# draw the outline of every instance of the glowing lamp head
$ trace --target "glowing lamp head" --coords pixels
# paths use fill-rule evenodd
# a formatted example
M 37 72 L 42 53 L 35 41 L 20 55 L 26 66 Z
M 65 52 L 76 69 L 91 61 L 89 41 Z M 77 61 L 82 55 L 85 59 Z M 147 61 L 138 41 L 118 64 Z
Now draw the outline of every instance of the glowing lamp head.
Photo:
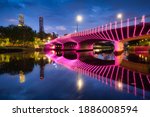
M 81 15 L 78 15 L 76 18 L 77 22 L 82 22 L 83 18 Z
M 117 13 L 117 18 L 120 19 L 122 19 L 123 16 L 120 12 L 118 15 Z

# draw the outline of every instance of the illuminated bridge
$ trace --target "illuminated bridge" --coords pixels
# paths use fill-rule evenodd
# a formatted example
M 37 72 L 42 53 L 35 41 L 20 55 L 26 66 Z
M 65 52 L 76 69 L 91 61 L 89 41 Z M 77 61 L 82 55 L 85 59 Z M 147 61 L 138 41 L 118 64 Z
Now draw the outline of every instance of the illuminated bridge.
M 150 100 L 150 97 L 145 97 L 147 96 L 145 92 L 150 91 L 150 68 L 149 64 L 136 63 L 131 61 L 128 61 L 123 58 L 124 54 L 122 54 L 116 57 L 116 55 L 114 60 L 104 60 L 96 58 L 94 56 L 93 52 L 89 52 L 85 54 L 73 52 L 72 53 L 71 51 L 69 56 L 66 56 L 68 53 L 65 55 L 65 53 L 60 54 L 56 54 L 54 51 L 50 51 L 47 53 L 47 57 L 51 59 L 57 63 L 62 65 L 71 70 L 75 71 L 79 73 L 84 74 L 101 81 L 102 83 L 106 83 L 106 85 L 111 85 L 109 86 L 114 87 L 120 90 L 123 90 L 129 93 L 133 93 L 135 95 L 139 95 L 143 97 L 144 98 L 149 98 Z M 88 60 L 86 60 L 90 58 L 92 59 Z M 140 88 L 140 93 L 139 91 Z
M 118 52 L 124 50 L 124 43 L 128 41 L 135 40 L 143 39 L 148 38 L 150 37 L 150 16 L 144 16 L 140 17 L 136 17 L 132 19 L 122 20 L 119 22 L 116 21 L 116 22 L 100 26 L 96 27 L 97 28 L 90 29 L 75 33 L 69 34 L 65 36 L 60 37 L 46 44 L 45 45 L 45 49 L 59 49 L 63 50 L 67 49 L 82 50 L 92 50 L 93 48 L 94 43 L 101 41 L 111 41 L 114 45 L 114 51 Z

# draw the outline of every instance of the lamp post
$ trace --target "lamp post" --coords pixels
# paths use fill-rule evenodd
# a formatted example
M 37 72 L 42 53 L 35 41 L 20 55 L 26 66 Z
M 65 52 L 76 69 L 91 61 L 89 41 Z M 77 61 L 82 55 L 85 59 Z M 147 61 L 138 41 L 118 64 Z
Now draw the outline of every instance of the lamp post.
M 76 19 L 77 23 L 77 27 L 76 31 L 78 32 L 78 23 L 82 22 L 83 18 L 81 15 L 77 15 Z

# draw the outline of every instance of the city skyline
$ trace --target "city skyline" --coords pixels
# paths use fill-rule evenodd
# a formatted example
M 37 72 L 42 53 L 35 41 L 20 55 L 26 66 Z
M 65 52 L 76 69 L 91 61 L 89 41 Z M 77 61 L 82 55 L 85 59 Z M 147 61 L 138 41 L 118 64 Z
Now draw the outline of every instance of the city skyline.
M 149 7 L 150 1 L 146 0 L 140 1 L 142 0 L 132 0 L 132 2 L 129 0 L 124 1 L 114 0 L 110 1 L 106 0 L 87 0 L 89 1 L 83 0 L 50 0 L 52 1 L 44 0 L 31 0 L 33 1 L 27 0 L 1 0 L 0 3 L 1 10 L 1 14 L 0 25 L 3 26 L 7 26 L 11 24 L 13 24 L 17 25 L 18 23 L 18 18 L 19 14 L 23 14 L 25 22 L 24 20 L 25 25 L 27 25 L 31 27 L 38 32 L 39 30 L 39 18 L 41 15 L 44 19 L 44 28 L 45 32 L 55 32 L 61 35 L 74 32 L 76 29 L 76 19 L 75 19 L 78 14 L 83 16 L 83 20 L 84 21 L 79 24 L 79 30 L 83 30 L 89 28 L 90 28 L 101 25 L 107 23 L 117 21 L 116 15 L 119 13 L 123 13 L 123 19 L 130 18 L 132 18 L 136 16 L 149 15 L 150 11 Z

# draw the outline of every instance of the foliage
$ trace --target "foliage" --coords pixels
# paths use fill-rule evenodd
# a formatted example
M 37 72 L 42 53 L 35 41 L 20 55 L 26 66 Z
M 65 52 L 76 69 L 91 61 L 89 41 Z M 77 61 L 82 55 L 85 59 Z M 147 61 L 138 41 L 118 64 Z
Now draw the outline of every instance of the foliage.
M 9 38 L 9 40 L 11 43 L 22 42 L 20 43 L 25 42 L 32 42 L 34 41 L 35 33 L 32 29 L 33 28 L 31 28 L 27 26 L 19 26 L 11 25 L 7 27 L 2 27 L 1 25 L 0 30 L 0 38 L 6 39 L 4 38 Z

